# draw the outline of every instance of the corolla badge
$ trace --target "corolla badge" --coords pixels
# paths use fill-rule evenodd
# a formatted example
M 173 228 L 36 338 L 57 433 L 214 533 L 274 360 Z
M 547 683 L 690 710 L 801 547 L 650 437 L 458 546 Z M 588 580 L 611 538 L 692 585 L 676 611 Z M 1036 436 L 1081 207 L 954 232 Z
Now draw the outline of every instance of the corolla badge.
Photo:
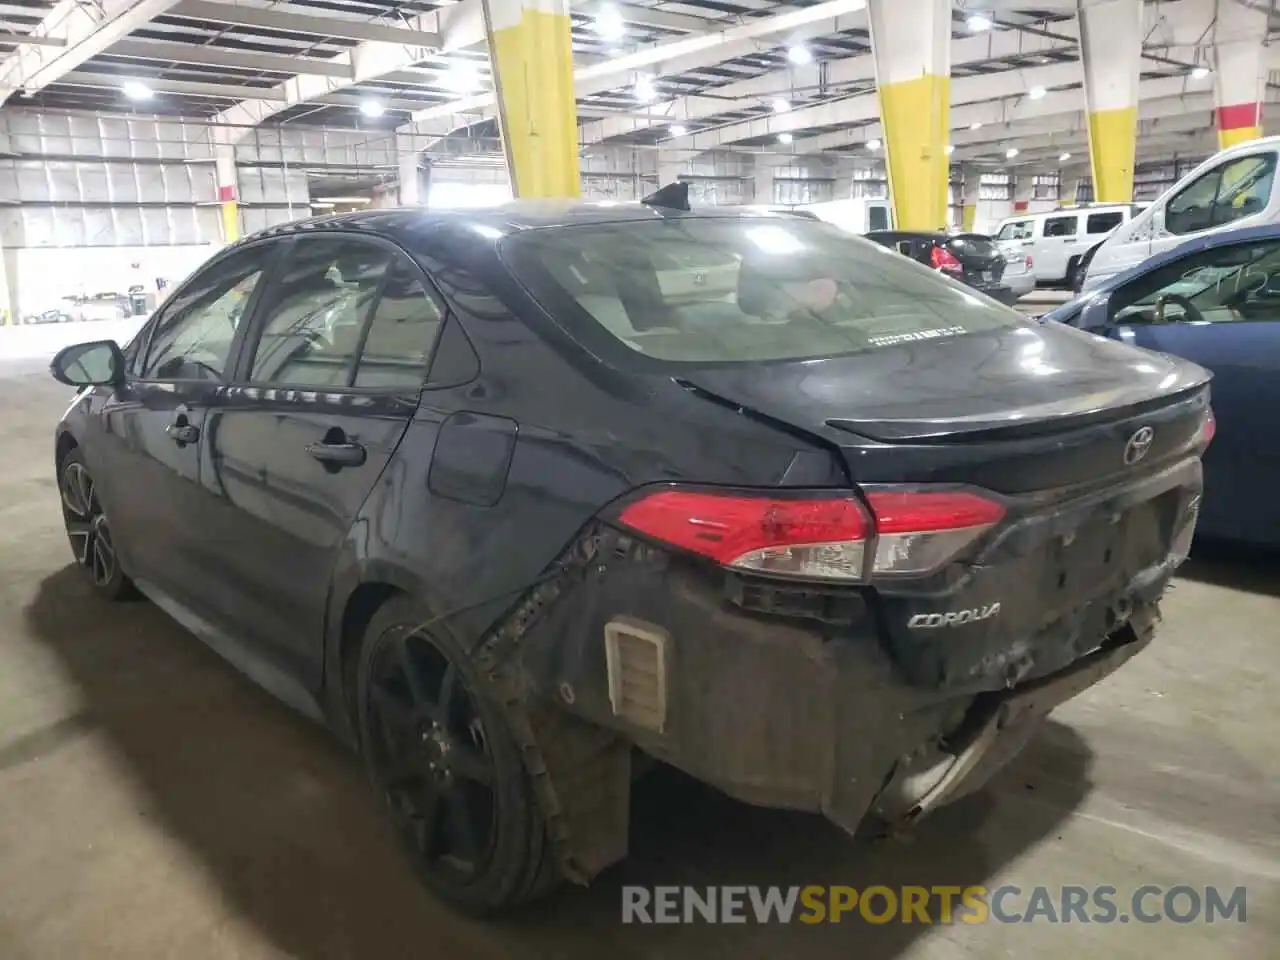
M 1128 440 L 1125 447 L 1123 457 L 1125 465 L 1134 465 L 1143 459 L 1149 451 L 1154 441 L 1154 429 L 1149 426 L 1142 426 Z
M 998 601 L 981 607 L 956 611 L 915 615 L 910 618 L 907 624 L 908 629 L 932 629 L 952 627 L 984 620 L 999 615 L 1001 605 Z

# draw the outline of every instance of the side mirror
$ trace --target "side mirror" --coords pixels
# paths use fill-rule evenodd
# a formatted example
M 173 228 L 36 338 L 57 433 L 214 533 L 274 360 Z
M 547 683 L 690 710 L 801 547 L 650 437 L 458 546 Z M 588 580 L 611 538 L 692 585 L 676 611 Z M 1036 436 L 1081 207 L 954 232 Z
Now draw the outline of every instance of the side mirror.
M 60 382 L 72 386 L 103 385 L 118 385 L 124 382 L 126 362 L 120 347 L 114 340 L 100 340 L 68 346 L 57 353 L 50 364 L 50 371 L 53 377 Z
M 1077 325 L 1082 329 L 1096 333 L 1105 330 L 1109 325 L 1109 294 L 1096 294 L 1086 302 L 1082 308 Z

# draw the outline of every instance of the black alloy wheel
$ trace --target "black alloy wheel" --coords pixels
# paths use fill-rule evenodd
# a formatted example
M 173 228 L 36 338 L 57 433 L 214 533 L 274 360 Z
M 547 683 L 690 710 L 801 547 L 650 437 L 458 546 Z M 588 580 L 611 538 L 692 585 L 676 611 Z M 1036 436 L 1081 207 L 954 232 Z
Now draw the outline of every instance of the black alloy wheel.
M 420 626 L 428 619 L 406 598 L 395 598 L 378 611 L 368 628 L 359 666 L 359 721 L 362 746 L 373 784 L 384 800 L 399 840 L 425 883 L 452 902 L 477 912 L 486 912 L 537 896 L 551 886 L 556 873 L 538 809 L 530 791 L 520 755 L 496 704 L 481 691 L 481 681 L 453 639 Z
M 59 483 L 65 527 L 75 559 L 96 591 L 109 599 L 121 599 L 133 593 L 132 585 L 120 568 L 114 536 L 100 501 L 93 478 L 77 450 L 73 450 L 64 458 Z

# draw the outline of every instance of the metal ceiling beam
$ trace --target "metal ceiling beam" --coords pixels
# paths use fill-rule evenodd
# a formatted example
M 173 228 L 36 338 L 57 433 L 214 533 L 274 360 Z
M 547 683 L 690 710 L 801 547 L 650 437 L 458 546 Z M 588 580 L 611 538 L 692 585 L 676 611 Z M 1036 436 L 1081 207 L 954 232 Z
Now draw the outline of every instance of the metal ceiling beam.
M 10 32 L 0 32 L 0 44 L 31 45 L 57 47 L 65 46 L 67 41 L 63 38 Z
M 113 44 L 108 51 L 111 55 L 136 59 L 240 68 L 287 74 L 300 74 L 328 77 L 351 77 L 351 66 L 338 60 L 265 53 L 226 47 L 144 39 L 124 39 Z
M 379 42 L 438 46 L 441 38 L 435 31 L 372 21 L 348 19 L 335 11 L 323 16 L 299 13 L 272 8 L 251 6 L 240 3 L 224 3 L 205 0 L 180 0 L 168 14 L 225 24 L 251 26 L 313 35 Z
M 0 104 L 17 90 L 35 92 L 56 81 L 134 30 L 172 7 L 177 0 L 104 0 L 91 4 L 73 0 L 58 0 L 57 4 L 31 32 L 36 35 L 63 40 L 63 46 L 43 46 L 25 45 L 4 57 L 0 64 Z
M 265 90 L 242 85 L 168 79 L 148 79 L 145 84 L 157 94 L 183 94 L 237 100 L 252 96 L 284 96 L 271 89 Z M 97 73 L 89 71 L 72 71 L 60 78 L 58 83 L 64 85 L 119 90 L 124 78 L 116 74 Z

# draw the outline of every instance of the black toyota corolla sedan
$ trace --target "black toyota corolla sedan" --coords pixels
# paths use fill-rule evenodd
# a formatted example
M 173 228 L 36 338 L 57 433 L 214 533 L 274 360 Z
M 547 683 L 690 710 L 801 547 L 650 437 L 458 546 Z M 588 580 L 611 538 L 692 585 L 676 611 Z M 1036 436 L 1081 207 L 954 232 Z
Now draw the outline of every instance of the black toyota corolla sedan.
M 529 899 L 562 877 L 584 882 L 627 853 L 630 781 L 641 754 L 675 766 L 749 803 L 820 812 L 850 832 L 869 816 L 901 825 L 976 787 L 1021 746 L 1049 710 L 1111 672 L 1150 642 L 1159 598 L 1192 539 L 1211 420 L 1206 373 L 1195 365 L 1019 315 L 900 255 L 815 220 L 763 213 L 674 210 L 658 203 L 517 205 L 483 212 L 371 211 L 279 226 L 224 249 L 179 287 L 127 347 L 104 341 L 64 349 L 52 366 L 59 380 L 82 387 L 56 431 L 56 467 L 67 531 L 77 561 L 103 598 L 143 593 L 280 698 L 327 723 L 357 750 L 423 880 L 452 901 L 482 911 Z

